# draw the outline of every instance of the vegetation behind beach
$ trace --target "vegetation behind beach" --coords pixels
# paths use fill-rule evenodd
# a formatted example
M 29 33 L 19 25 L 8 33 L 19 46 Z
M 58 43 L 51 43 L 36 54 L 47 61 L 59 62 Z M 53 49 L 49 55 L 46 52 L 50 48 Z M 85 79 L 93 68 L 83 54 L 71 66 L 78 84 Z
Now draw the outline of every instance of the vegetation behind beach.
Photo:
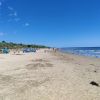
M 0 49 L 1 49 L 6 47 L 12 49 L 25 48 L 49 48 L 47 46 L 41 45 L 29 44 L 17 43 L 9 42 L 3 41 L 1 42 L 0 43 Z

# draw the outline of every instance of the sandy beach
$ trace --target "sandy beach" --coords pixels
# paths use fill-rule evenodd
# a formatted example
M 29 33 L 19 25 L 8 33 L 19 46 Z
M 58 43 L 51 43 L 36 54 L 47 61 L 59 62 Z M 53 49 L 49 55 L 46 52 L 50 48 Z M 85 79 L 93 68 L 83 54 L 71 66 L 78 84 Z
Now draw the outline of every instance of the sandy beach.
M 18 55 L 10 54 L 0 54 L 0 100 L 100 100 L 100 86 L 99 88 L 100 82 L 100 59 L 80 56 L 69 54 L 65 54 L 58 52 L 44 52 L 44 50 L 39 50 L 39 51 L 35 53 L 17 54 Z M 97 85 L 95 84 L 91 84 L 91 82 L 93 82 L 97 83 Z

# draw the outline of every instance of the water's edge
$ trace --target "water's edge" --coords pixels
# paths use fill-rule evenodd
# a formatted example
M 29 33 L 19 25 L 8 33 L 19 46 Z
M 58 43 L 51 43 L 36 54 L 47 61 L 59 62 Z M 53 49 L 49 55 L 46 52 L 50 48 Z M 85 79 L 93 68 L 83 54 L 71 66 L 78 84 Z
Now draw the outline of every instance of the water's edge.
M 69 53 L 78 55 L 87 56 L 98 58 L 100 58 L 100 47 L 73 47 L 69 48 L 61 48 L 60 51 L 64 53 Z

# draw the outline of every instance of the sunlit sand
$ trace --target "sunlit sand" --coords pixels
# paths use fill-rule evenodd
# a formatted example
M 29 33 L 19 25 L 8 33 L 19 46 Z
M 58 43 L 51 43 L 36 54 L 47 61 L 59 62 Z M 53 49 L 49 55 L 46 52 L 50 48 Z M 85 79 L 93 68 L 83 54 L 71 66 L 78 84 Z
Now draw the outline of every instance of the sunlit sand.
M 64 54 L 57 52 L 53 52 L 49 51 L 45 53 L 44 50 L 39 50 L 38 52 L 34 53 L 29 53 L 21 55 L 3 54 L 0 55 L 0 100 L 100 100 L 100 86 L 99 88 L 100 80 L 100 66 L 99 68 L 100 63 L 100 59 L 90 58 L 86 57 L 82 57 L 69 54 Z M 95 82 L 99 85 L 98 86 L 94 84 L 95 85 L 91 84 L 91 82 Z

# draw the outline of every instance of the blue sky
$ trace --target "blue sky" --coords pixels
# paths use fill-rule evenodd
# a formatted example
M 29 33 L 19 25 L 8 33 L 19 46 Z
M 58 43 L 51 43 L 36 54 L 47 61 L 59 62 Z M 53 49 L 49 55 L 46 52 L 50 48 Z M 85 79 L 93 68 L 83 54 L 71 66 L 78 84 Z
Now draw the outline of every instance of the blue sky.
M 83 46 L 100 46 L 100 1 L 98 0 L 0 0 L 0 41 L 4 40 L 7 41 L 22 43 L 26 43 L 41 44 L 50 46 L 61 47 Z

